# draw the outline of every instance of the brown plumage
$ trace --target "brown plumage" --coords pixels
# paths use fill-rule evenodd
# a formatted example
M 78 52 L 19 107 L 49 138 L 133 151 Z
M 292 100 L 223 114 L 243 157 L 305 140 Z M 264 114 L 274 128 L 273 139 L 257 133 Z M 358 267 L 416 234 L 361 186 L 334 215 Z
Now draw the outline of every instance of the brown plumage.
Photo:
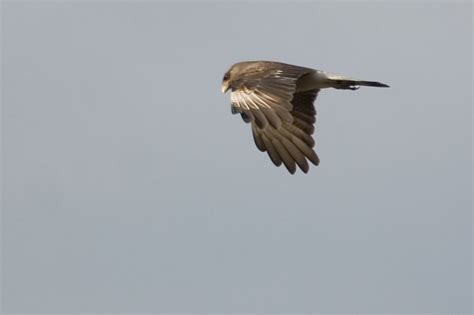
M 224 93 L 231 88 L 231 109 L 234 114 L 239 113 L 244 121 L 251 124 L 255 144 L 259 150 L 268 154 L 273 163 L 277 166 L 284 165 L 292 175 L 296 172 L 297 166 L 306 174 L 309 170 L 309 161 L 315 165 L 319 165 L 319 158 L 314 150 L 315 143 L 312 137 L 317 114 L 313 104 L 321 88 L 330 88 L 356 90 L 360 86 L 388 87 L 387 85 L 377 82 L 356 80 L 345 77 L 330 75 L 322 71 L 277 62 L 263 61 L 252 61 L 234 64 L 224 76 L 222 87 Z

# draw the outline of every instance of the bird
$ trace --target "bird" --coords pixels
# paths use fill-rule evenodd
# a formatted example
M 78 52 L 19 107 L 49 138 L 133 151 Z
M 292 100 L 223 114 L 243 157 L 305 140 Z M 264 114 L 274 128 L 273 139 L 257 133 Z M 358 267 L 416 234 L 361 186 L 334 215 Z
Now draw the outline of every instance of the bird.
M 224 94 L 230 89 L 231 114 L 240 114 L 244 122 L 250 123 L 255 145 L 260 151 L 266 152 L 274 165 L 279 166 L 284 165 L 290 174 L 295 174 L 298 167 L 303 173 L 308 173 L 309 169 L 308 161 L 317 166 L 320 160 L 314 149 L 315 143 L 313 137 L 316 114 L 314 104 L 320 89 L 331 88 L 343 90 L 356 90 L 363 86 L 388 88 L 387 84 L 374 81 L 359 80 L 344 76 L 330 74 L 324 71 L 273 61 L 244 61 L 233 64 L 225 74 L 222 81 L 221 90 Z

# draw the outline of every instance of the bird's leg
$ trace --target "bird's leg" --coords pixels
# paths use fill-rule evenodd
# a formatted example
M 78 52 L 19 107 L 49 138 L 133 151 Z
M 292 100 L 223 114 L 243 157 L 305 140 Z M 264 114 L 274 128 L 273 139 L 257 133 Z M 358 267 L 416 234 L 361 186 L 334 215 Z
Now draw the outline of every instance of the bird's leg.
M 361 87 L 359 86 L 350 86 L 346 89 L 353 90 L 357 90 Z
M 351 80 L 335 80 L 336 84 L 335 87 L 336 89 L 351 90 L 357 90 L 361 87 L 355 83 L 357 83 L 358 82 Z
M 340 85 L 336 87 L 336 89 L 351 90 L 357 90 L 361 87 L 360 86 L 354 85 Z

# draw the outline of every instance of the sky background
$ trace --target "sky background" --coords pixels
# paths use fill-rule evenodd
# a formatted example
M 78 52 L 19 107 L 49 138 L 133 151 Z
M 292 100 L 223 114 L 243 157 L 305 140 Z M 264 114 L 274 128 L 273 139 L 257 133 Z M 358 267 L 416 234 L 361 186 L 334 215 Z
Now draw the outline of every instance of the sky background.
M 26 2 L 2 1 L 2 57 L 2 297 L 3 313 L 212 313 L 348 313 L 471 313 L 472 217 L 472 5 L 469 1 L 411 2 L 197 2 Z M 290 175 L 283 167 L 277 168 L 254 145 L 249 126 L 230 113 L 229 96 L 220 94 L 221 77 L 233 62 L 262 59 L 281 61 L 389 84 L 391 89 L 362 88 L 357 91 L 323 90 L 317 100 L 316 150 L 322 161 L 307 174 Z

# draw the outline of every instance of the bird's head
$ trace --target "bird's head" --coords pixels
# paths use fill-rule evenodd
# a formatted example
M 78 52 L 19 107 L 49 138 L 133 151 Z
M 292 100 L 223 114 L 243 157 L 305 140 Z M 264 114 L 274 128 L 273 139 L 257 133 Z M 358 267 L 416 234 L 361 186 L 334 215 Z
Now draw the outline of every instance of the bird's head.
M 231 87 L 231 81 L 230 83 L 231 73 L 231 69 L 225 73 L 223 78 L 222 83 L 221 89 L 222 93 L 226 93 Z

